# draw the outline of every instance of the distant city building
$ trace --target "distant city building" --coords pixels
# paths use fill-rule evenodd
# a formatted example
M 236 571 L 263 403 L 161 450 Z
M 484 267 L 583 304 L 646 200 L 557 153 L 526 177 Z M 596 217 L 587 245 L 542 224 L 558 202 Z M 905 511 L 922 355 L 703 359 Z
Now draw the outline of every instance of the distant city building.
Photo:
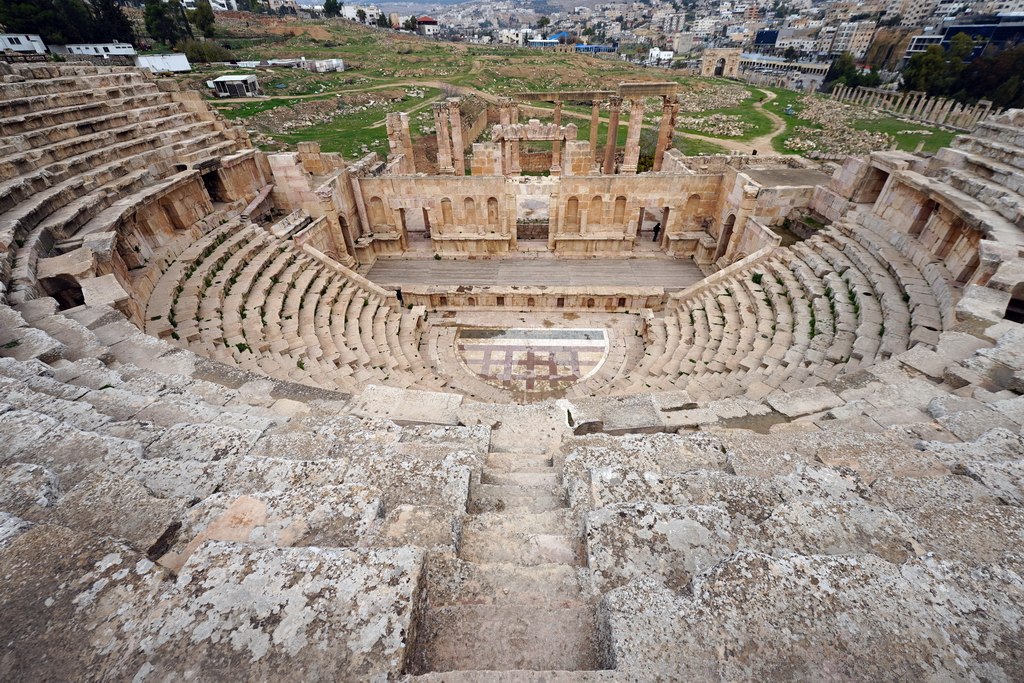
M 673 37 L 673 48 L 676 53 L 688 53 L 693 50 L 695 43 L 695 36 L 691 33 L 680 33 Z
M 671 63 L 674 57 L 674 52 L 670 51 L 662 50 L 658 48 L 651 48 L 648 52 L 648 63 L 654 65 L 672 64 Z
M 417 25 L 417 32 L 422 35 L 427 36 L 433 36 L 440 33 L 440 27 L 438 21 L 429 16 L 422 16 L 416 19 Z
M 0 34 L 0 50 L 5 51 L 9 50 L 21 53 L 33 53 L 44 54 L 47 50 L 46 46 L 40 36 L 35 34 Z
M 836 28 L 832 43 L 828 52 L 832 55 L 838 55 L 844 52 L 849 52 L 857 59 L 863 59 L 874 35 L 877 24 L 873 21 L 859 21 L 857 22 L 842 22 Z

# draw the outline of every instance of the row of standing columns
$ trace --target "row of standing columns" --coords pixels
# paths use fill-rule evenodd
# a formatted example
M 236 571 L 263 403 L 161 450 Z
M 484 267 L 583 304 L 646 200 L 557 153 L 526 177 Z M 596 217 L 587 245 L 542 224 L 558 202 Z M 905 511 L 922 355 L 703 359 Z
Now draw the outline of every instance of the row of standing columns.
M 444 175 L 465 175 L 465 168 L 460 106 L 461 98 L 450 98 L 443 102 L 434 103 L 433 110 L 436 134 L 438 173 Z M 393 113 L 386 118 L 390 151 L 389 161 L 404 155 L 404 160 L 397 170 L 402 173 L 415 173 L 408 115 L 403 113 Z M 630 109 L 623 163 L 619 169 L 620 174 L 637 174 L 640 150 L 640 139 L 644 117 L 644 98 L 630 100 Z M 660 171 L 666 151 L 671 147 L 680 104 L 673 98 L 664 96 L 653 165 L 653 171 Z M 602 174 L 615 174 L 615 159 L 623 98 L 614 96 L 609 99 L 609 121 L 601 168 Z M 502 172 L 507 175 L 521 174 L 519 142 L 515 140 L 504 140 L 502 152 Z M 598 164 L 598 132 L 600 121 L 600 102 L 592 102 L 590 128 L 590 144 L 596 167 Z M 519 108 L 511 99 L 503 98 L 499 103 L 499 121 L 503 126 L 519 122 Z M 560 172 L 561 156 L 561 140 L 552 142 L 552 174 Z M 555 103 L 554 124 L 561 125 L 562 105 L 560 101 Z
M 630 114 L 623 163 L 620 168 L 620 174 L 633 174 L 637 172 L 640 150 L 640 139 L 644 118 L 644 98 L 637 98 L 630 101 Z M 653 166 L 653 171 L 660 171 L 666 150 L 671 146 L 679 108 L 678 102 L 667 96 L 662 96 L 662 109 Z M 609 102 L 609 121 L 602 170 L 603 174 L 613 174 L 615 170 L 615 154 L 617 145 L 619 121 L 621 113 L 622 97 L 610 97 Z M 599 121 L 599 103 L 594 103 L 591 121 L 591 145 L 596 151 L 597 129 Z
M 443 175 L 465 175 L 465 151 L 462 133 L 461 114 L 461 98 L 456 97 L 440 102 L 433 103 L 433 108 L 438 152 L 437 154 L 438 172 Z
M 887 110 L 899 116 L 925 121 L 929 123 L 967 130 L 971 130 L 980 122 L 992 113 L 992 101 L 982 100 L 975 105 L 965 105 L 950 99 L 938 97 L 930 97 L 925 93 L 917 91 L 897 92 L 862 87 L 837 86 L 832 92 L 831 99 Z

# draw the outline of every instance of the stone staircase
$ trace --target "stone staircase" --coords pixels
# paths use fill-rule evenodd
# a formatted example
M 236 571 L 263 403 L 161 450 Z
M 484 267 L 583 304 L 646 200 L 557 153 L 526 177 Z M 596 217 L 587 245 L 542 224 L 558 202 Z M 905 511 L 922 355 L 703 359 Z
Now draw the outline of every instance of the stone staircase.
M 607 669 L 607 651 L 588 580 L 580 519 L 567 506 L 562 486 L 561 470 L 549 453 L 489 453 L 477 485 L 470 490 L 469 514 L 464 521 L 457 555 L 433 558 L 428 562 L 426 605 L 412 673 L 495 671 L 587 671 Z

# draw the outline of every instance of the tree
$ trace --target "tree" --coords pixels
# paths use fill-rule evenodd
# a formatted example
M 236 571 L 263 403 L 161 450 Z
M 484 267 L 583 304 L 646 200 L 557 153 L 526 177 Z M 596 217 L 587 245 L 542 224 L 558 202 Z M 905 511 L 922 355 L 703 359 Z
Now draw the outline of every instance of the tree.
M 376 21 L 377 26 L 383 28 L 391 28 L 391 23 L 389 17 L 381 11 Z
M 153 39 L 169 45 L 173 45 L 187 36 L 187 21 L 183 22 L 180 14 L 181 7 L 176 0 L 165 2 L 161 0 L 146 0 L 144 9 L 145 29 Z
M 415 16 L 410 16 L 403 22 L 402 27 L 405 30 L 413 32 L 416 32 L 418 27 L 417 22 Z
M 839 56 L 833 63 L 826 74 L 825 83 L 830 83 L 840 81 L 847 85 L 851 85 L 850 80 L 857 77 L 858 71 L 852 54 L 848 52 L 843 52 Z
M 536 23 L 535 28 L 540 29 L 545 27 L 550 24 L 550 19 L 546 16 L 541 16 Z
M 356 13 L 358 21 L 361 23 L 366 23 L 367 15 L 365 9 L 359 8 Z
M 326 17 L 339 17 L 341 10 L 340 3 L 336 0 L 325 0 L 323 6 L 323 12 Z
M 784 59 L 791 61 L 795 60 L 799 55 L 798 51 L 792 46 L 788 46 L 785 50 L 783 54 Z
M 213 37 L 214 33 L 215 17 L 212 7 L 209 0 L 198 0 L 196 4 L 196 9 L 192 12 L 190 17 L 192 21 L 205 37 Z
M 134 42 L 136 36 L 132 25 L 125 13 L 121 3 L 116 0 L 91 0 L 91 5 L 94 27 L 93 33 L 97 40 L 106 41 L 115 40 L 128 43 Z
M 0 3 L 0 24 L 7 28 L 5 32 L 39 34 L 45 43 L 61 45 L 92 41 L 93 19 L 88 7 L 82 0 L 6 0 Z

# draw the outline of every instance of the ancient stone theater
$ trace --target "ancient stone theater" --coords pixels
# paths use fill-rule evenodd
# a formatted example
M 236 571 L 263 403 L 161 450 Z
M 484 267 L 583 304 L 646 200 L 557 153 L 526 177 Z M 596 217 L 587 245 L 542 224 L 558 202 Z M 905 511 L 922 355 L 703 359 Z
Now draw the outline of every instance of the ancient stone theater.
M 474 112 L 457 96 L 434 103 L 436 152 L 412 141 L 407 114 L 387 116 L 389 154 L 348 160 L 304 142 L 295 153 L 264 153 L 192 92 L 134 69 L 68 63 L 0 65 L 0 678 L 4 680 L 416 680 L 431 681 L 794 680 L 1024 680 L 1024 111 L 1006 111 L 970 123 L 949 147 L 930 155 L 887 151 L 829 161 L 759 155 L 685 157 L 675 149 L 676 83 L 612 83 L 602 91 L 518 93 Z M 590 111 L 589 140 L 577 132 Z

